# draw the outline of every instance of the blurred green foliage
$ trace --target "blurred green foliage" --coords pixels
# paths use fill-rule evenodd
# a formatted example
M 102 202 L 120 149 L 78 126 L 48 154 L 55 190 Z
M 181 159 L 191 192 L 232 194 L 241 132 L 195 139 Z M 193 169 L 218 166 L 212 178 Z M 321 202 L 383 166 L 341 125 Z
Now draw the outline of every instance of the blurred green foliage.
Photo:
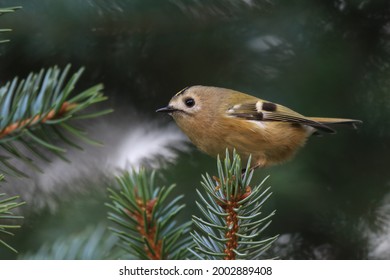
M 118 111 L 110 119 L 157 119 L 154 110 L 166 104 L 173 94 L 188 85 L 198 84 L 228 87 L 283 104 L 307 115 L 363 119 L 364 124 L 356 131 L 339 129 L 339 134 L 320 138 L 313 137 L 293 161 L 283 165 L 255 172 L 254 182 L 271 173 L 270 183 L 274 192 L 269 208 L 279 212 L 269 229 L 269 234 L 291 234 L 297 237 L 292 250 L 279 257 L 300 259 L 315 258 L 356 259 L 367 258 L 368 242 L 364 231 L 377 230 L 386 223 L 378 217 L 377 209 L 390 189 L 389 167 L 390 163 L 390 2 L 386 0 L 245 0 L 239 1 L 173 0 L 169 1 L 133 0 L 56 0 L 3 0 L 2 6 L 22 5 L 23 9 L 14 14 L 1 17 L 0 25 L 14 30 L 5 34 L 12 42 L 0 45 L 0 84 L 12 79 L 55 64 L 61 67 L 71 62 L 75 67 L 84 66 L 88 69 L 82 82 L 88 84 L 103 83 L 110 100 L 108 106 Z M 35 250 L 48 239 L 55 240 L 60 232 L 67 233 L 70 227 L 78 232 L 88 224 L 106 219 L 106 213 L 100 209 L 106 199 L 104 195 L 76 197 L 73 202 L 77 207 L 69 207 L 69 202 L 59 205 L 57 214 L 42 211 L 31 215 L 15 240 L 14 246 L 21 252 Z M 202 173 L 215 171 L 214 161 L 194 149 L 191 154 L 181 154 L 177 163 L 162 171 L 167 184 L 177 183 L 177 193 L 185 193 L 186 205 L 195 210 L 194 194 Z M 15 258 L 7 252 L 0 251 L 0 258 Z

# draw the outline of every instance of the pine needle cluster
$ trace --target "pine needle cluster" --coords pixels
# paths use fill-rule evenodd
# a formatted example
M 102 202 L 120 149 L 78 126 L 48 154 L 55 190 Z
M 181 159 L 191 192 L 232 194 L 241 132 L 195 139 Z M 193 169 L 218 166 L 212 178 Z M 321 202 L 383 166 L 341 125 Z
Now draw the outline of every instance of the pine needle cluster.
M 190 228 L 190 223 L 179 223 L 176 219 L 178 215 L 186 205 L 180 203 L 183 197 L 182 195 L 176 197 L 170 201 L 166 200 L 176 186 L 171 184 L 169 187 L 156 187 L 155 182 L 155 172 L 148 174 L 142 169 L 137 173 L 135 172 L 127 173 L 117 178 L 116 185 L 109 189 L 111 199 L 112 203 L 107 205 L 111 210 L 108 215 L 111 220 L 120 227 L 112 227 L 111 230 L 119 236 L 123 248 L 127 250 L 137 258 L 142 259 L 162 260 L 163 259 L 184 259 L 188 254 L 187 247 L 191 242 L 189 234 Z
M 227 260 L 244 259 L 259 259 L 264 252 L 270 247 L 277 237 L 262 238 L 262 234 L 271 222 L 271 217 L 276 213 L 274 211 L 267 215 L 263 214 L 262 209 L 263 205 L 271 195 L 270 188 L 262 189 L 266 178 L 259 184 L 252 186 L 251 181 L 254 172 L 250 168 L 250 158 L 248 161 L 246 168 L 242 170 L 241 160 L 238 154 L 234 150 L 231 158 L 227 149 L 223 164 L 219 157 L 217 160 L 218 177 L 207 174 L 202 177 L 202 183 L 203 191 L 197 190 L 200 200 L 197 205 L 204 217 L 193 216 L 193 221 L 197 230 L 191 233 L 196 244 L 195 249 L 191 250 L 199 259 L 223 259 Z
M 20 202 L 18 196 L 7 197 L 5 193 L 0 193 L 0 244 L 14 252 L 17 253 L 16 249 L 3 240 L 6 237 L 12 236 L 15 234 L 11 230 L 15 229 L 20 228 L 20 225 L 15 221 L 24 218 L 18 215 L 14 215 L 13 210 L 18 207 L 22 206 L 25 202 Z M 0 174 L 0 181 L 2 181 L 4 177 Z M 12 220 L 12 223 L 8 222 Z
M 68 79 L 70 64 L 62 71 L 57 67 L 42 70 L 38 73 L 32 73 L 25 79 L 19 80 L 17 77 L 0 88 L 0 172 L 16 176 L 27 176 L 21 170 L 9 162 L 10 158 L 17 159 L 34 169 L 40 171 L 39 167 L 35 164 L 32 158 L 25 155 L 21 150 L 28 150 L 31 154 L 40 159 L 49 162 L 50 160 L 46 153 L 42 153 L 42 149 L 65 160 L 66 149 L 56 143 L 65 143 L 76 148 L 81 149 L 74 139 L 78 138 L 93 144 L 99 144 L 87 137 L 84 131 L 74 125 L 71 121 L 80 119 L 93 118 L 110 112 L 112 110 L 104 110 L 90 114 L 81 112 L 93 104 L 106 100 L 102 92 L 103 87 L 100 83 L 74 96 L 74 88 L 84 69 L 82 68 L 75 73 Z

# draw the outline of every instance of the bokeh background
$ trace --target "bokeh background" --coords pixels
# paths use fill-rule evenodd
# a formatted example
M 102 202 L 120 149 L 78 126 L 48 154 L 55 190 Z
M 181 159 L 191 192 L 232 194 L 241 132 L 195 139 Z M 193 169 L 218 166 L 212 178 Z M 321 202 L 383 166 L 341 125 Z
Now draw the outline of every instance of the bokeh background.
M 268 175 L 273 194 L 264 211 L 278 210 L 266 235 L 281 235 L 269 254 L 284 259 L 390 259 L 390 2 L 386 0 L 229 0 L 222 1 L 189 0 L 111 0 L 1 0 L 0 7 L 23 6 L 18 12 L 0 17 L 0 28 L 13 28 L 12 32 L 4 34 L 11 42 L 0 45 L 0 85 L 17 76 L 24 77 L 31 72 L 56 65 L 63 67 L 70 62 L 74 71 L 85 65 L 86 70 L 78 84 L 78 90 L 103 82 L 109 100 L 100 106 L 115 109 L 114 113 L 84 124 L 91 137 L 105 143 L 104 147 L 85 146 L 84 152 L 69 150 L 70 164 L 54 158 L 52 164 L 42 163 L 44 174 L 32 174 L 30 179 L 7 178 L 0 191 L 21 196 L 28 203 L 20 209 L 25 218 L 23 226 L 9 242 L 19 250 L 18 256 L 0 246 L 0 258 L 62 258 L 49 250 L 51 246 L 69 246 L 73 240 L 103 235 L 107 224 L 106 189 L 111 179 L 123 169 L 144 166 L 159 169 L 158 176 L 161 184 L 177 183 L 176 194 L 185 194 L 186 211 L 180 217 L 185 220 L 198 213 L 195 204 L 196 193 L 202 173 L 216 174 L 215 161 L 192 147 L 170 118 L 156 114 L 155 109 L 166 105 L 172 95 L 186 86 L 198 84 L 231 88 L 282 104 L 310 116 L 346 117 L 364 120 L 358 130 L 339 129 L 338 134 L 312 138 L 295 159 L 283 165 L 255 171 L 254 181 L 259 182 Z M 86 258 L 102 257 L 90 255 Z

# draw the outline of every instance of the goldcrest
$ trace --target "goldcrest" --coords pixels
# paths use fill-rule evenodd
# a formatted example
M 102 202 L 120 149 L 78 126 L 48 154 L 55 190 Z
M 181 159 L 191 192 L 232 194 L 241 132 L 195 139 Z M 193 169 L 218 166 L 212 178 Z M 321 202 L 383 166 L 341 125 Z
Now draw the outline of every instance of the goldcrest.
M 227 148 L 231 150 L 235 149 L 245 163 L 252 154 L 251 168 L 268 166 L 281 163 L 291 158 L 305 143 L 309 136 L 320 132 L 331 133 L 336 133 L 329 125 L 336 124 L 348 124 L 354 127 L 360 120 L 335 118 L 306 117 L 284 106 L 233 90 L 223 88 L 204 86 L 193 86 L 185 88 L 174 95 L 167 106 L 156 111 L 170 114 L 180 128 L 200 150 L 214 157 L 218 155 L 223 157 Z

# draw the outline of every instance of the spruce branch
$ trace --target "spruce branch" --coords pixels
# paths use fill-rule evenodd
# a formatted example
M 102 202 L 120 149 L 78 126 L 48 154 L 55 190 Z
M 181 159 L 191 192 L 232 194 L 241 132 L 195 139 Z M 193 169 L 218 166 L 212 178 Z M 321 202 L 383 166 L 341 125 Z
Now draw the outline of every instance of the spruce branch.
M 7 13 L 11 13 L 16 11 L 17 10 L 23 8 L 20 6 L 13 6 L 15 7 L 0 8 L 0 16 Z
M 0 158 L 0 171 L 6 173 L 14 175 L 25 175 L 8 161 L 9 157 L 16 158 L 38 170 L 32 159 L 24 155 L 21 148 L 28 150 L 38 158 L 47 161 L 48 157 L 41 151 L 43 149 L 52 153 L 65 160 L 64 154 L 66 150 L 56 144 L 60 141 L 72 146 L 80 148 L 75 142 L 73 138 L 78 138 L 92 144 L 100 144 L 86 137 L 85 132 L 74 126 L 70 121 L 78 119 L 93 118 L 112 112 L 109 110 L 104 110 L 93 113 L 83 113 L 84 109 L 96 103 L 106 100 L 102 92 L 103 87 L 100 83 L 78 94 L 73 93 L 76 84 L 84 69 L 82 68 L 67 79 L 71 65 L 67 65 L 62 72 L 57 66 L 36 73 L 32 73 L 25 79 L 20 80 L 16 78 L 0 87 L 0 150 L 2 154 Z
M 179 196 L 169 201 L 168 198 L 175 186 L 171 185 L 168 187 L 156 187 L 155 180 L 155 172 L 149 173 L 142 168 L 138 173 L 134 171 L 123 175 L 117 178 L 115 186 L 109 189 L 111 204 L 106 205 L 111 209 L 108 214 L 108 218 L 119 226 L 109 228 L 119 236 L 124 249 L 129 251 L 133 255 L 140 259 L 180 259 L 185 258 L 188 254 L 187 248 L 191 245 L 191 239 L 189 234 L 191 222 L 180 224 L 176 219 L 177 215 L 182 211 L 185 206 L 179 203 L 183 196 Z
M 202 177 L 201 185 L 203 186 L 205 193 L 197 190 L 200 200 L 197 205 L 203 215 L 203 218 L 193 216 L 193 222 L 197 229 L 191 233 L 196 244 L 195 248 L 190 250 L 198 259 L 223 259 L 227 260 L 240 259 L 257 259 L 270 247 L 277 238 L 277 236 L 265 238 L 261 235 L 271 222 L 270 218 L 275 214 L 275 210 L 266 216 L 261 212 L 262 207 L 271 194 L 270 187 L 264 190 L 263 187 L 266 178 L 259 184 L 253 187 L 249 184 L 252 178 L 253 172 L 250 168 L 250 158 L 248 161 L 245 171 L 242 173 L 241 159 L 237 153 L 233 151 L 232 161 L 227 149 L 223 165 L 218 156 L 217 163 L 218 177 L 207 175 Z
M 106 225 L 98 224 L 89 226 L 81 232 L 70 234 L 72 235 L 62 236 L 51 242 L 44 243 L 35 253 L 31 251 L 18 256 L 19 259 L 38 260 L 91 260 L 118 259 L 126 256 L 125 252 L 116 247 L 117 237 L 107 230 Z
M 5 193 L 0 193 L 0 245 L 1 245 L 11 250 L 16 253 L 18 252 L 10 245 L 5 241 L 4 241 L 2 236 L 11 236 L 15 235 L 9 230 L 20 228 L 20 225 L 16 224 L 14 220 L 22 219 L 23 217 L 15 215 L 12 210 L 25 204 L 24 202 L 18 202 L 19 196 L 7 197 Z M 3 175 L 0 175 L 0 181 L 4 179 Z M 13 221 L 12 223 L 5 221 Z
M 19 9 L 21 9 L 21 7 L 19 6 L 15 7 L 10 7 L 4 8 L 0 8 L 0 16 L 5 14 L 14 12 Z M 12 31 L 12 29 L 2 28 L 0 28 L 0 33 L 3 32 L 8 32 Z M 0 40 L 0 43 L 5 43 L 11 41 L 9 40 Z

